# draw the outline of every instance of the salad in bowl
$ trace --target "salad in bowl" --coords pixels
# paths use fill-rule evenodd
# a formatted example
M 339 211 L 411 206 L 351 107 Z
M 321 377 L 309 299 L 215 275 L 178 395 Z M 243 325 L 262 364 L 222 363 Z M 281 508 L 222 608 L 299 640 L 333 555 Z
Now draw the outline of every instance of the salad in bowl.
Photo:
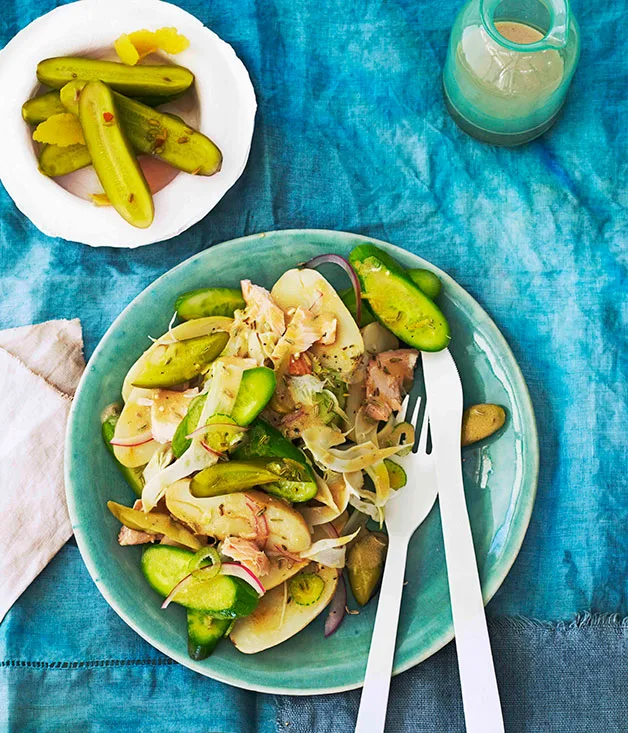
M 404 270 L 392 257 L 371 243 L 355 247 L 347 260 L 337 255 L 323 255 L 283 274 L 269 291 L 245 279 L 238 289 L 213 287 L 180 295 L 169 330 L 152 344 L 130 368 L 122 386 L 122 403 L 109 406 L 103 414 L 103 437 L 137 497 L 133 507 L 109 501 L 108 507 L 121 524 L 118 540 L 121 545 L 144 545 L 140 564 L 148 585 L 161 597 L 164 610 L 172 603 L 186 607 L 189 655 L 202 660 L 228 635 L 238 650 L 249 655 L 277 645 L 296 634 L 329 606 L 325 635 L 333 633 L 345 615 L 347 595 L 343 577 L 344 567 L 357 603 L 366 604 L 374 594 L 381 576 L 388 541 L 382 531 L 388 499 L 407 482 L 404 470 L 394 459 L 413 448 L 413 427 L 400 417 L 404 395 L 411 389 L 419 350 L 445 349 L 450 339 L 448 323 L 436 303 L 441 282 L 428 270 Z M 315 269 L 323 263 L 336 263 L 346 270 L 352 287 L 339 292 Z

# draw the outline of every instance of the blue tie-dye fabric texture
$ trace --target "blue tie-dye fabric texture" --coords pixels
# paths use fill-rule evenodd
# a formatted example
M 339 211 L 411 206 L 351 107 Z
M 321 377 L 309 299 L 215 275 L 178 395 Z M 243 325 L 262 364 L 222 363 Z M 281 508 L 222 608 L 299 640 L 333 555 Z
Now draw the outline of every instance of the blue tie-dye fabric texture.
M 452 0 L 215 0 L 178 2 L 234 46 L 249 69 L 260 106 L 250 162 L 242 178 L 207 218 L 174 240 L 136 250 L 96 249 L 45 237 L 18 212 L 0 187 L 0 328 L 56 318 L 81 318 L 88 356 L 118 312 L 153 279 L 192 254 L 221 241 L 264 230 L 300 227 L 343 229 L 371 235 L 410 249 L 448 272 L 478 299 L 506 335 L 528 382 L 540 429 L 541 469 L 537 501 L 522 551 L 505 583 L 487 609 L 490 617 L 523 616 L 550 622 L 572 618 L 578 612 L 628 614 L 627 580 L 626 379 L 628 200 L 628 68 L 624 32 L 628 2 L 573 4 L 582 30 L 582 56 L 562 117 L 546 136 L 522 148 L 510 150 L 481 145 L 457 130 L 442 102 L 440 76 L 450 28 L 460 5 Z M 10 730 L 348 731 L 355 714 L 356 695 L 310 701 L 253 695 L 212 682 L 170 663 L 127 628 L 106 605 L 86 573 L 75 545 L 70 542 L 20 599 L 0 627 L 0 723 Z M 614 682 L 625 671 L 625 628 L 611 617 L 571 627 L 494 622 L 492 634 L 510 660 L 499 673 L 510 730 L 614 731 L 626 720 L 625 697 Z M 462 717 L 451 647 L 394 683 L 389 730 L 461 731 Z M 53 0 L 3 0 L 0 15 L 0 44 L 56 4 Z M 581 703 L 573 716 L 568 713 L 576 697 Z

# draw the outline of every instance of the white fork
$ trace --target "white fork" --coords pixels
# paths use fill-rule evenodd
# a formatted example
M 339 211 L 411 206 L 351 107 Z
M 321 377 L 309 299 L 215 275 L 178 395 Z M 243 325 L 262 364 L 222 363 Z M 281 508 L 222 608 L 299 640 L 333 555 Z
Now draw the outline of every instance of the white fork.
M 427 410 L 421 426 L 417 424 L 420 402 L 418 397 L 411 415 L 409 409 L 405 420 L 411 422 L 419 436 L 416 451 L 401 459 L 397 459 L 402 465 L 407 475 L 407 485 L 396 492 L 386 505 L 386 524 L 389 542 L 379 599 L 355 733 L 381 733 L 384 729 L 393 663 L 408 547 L 411 537 L 430 512 L 437 495 L 437 487 L 431 458 L 426 452 L 428 425 Z

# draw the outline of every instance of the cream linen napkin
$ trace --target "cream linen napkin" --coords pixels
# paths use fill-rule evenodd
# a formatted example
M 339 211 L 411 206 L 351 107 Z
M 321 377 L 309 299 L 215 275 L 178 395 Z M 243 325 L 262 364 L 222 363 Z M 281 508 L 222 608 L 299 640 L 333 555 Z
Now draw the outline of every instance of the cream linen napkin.
M 3 428 L 0 432 L 0 622 L 15 601 L 73 534 L 66 506 L 63 473 L 63 458 L 66 422 L 75 390 L 84 368 L 82 332 L 80 321 L 76 319 L 71 321 L 62 320 L 0 331 L 0 407 L 3 417 Z

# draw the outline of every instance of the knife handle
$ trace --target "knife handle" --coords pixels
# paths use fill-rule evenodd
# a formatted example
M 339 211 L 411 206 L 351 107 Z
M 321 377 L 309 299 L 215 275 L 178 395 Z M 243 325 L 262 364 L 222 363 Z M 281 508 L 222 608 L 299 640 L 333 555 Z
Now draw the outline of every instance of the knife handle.
M 446 437 L 441 432 L 437 465 L 437 477 L 439 492 L 439 500 L 451 603 L 465 719 L 467 733 L 503 733 L 504 726 L 484 608 L 483 600 L 471 530 L 465 499 L 460 456 L 460 432 L 450 431 Z M 443 438 L 448 444 L 444 450 Z

